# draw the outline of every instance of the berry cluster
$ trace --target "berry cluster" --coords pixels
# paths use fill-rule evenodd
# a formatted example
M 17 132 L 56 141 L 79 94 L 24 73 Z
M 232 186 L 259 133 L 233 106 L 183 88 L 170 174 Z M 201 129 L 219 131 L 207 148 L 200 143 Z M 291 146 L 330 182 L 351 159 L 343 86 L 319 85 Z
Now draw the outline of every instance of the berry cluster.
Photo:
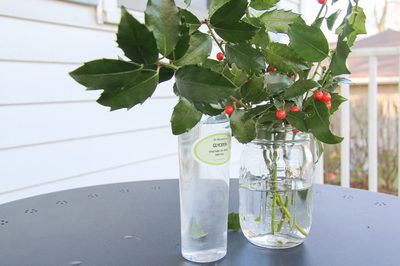
M 317 90 L 314 94 L 314 98 L 317 100 L 322 101 L 326 103 L 328 109 L 330 110 L 332 108 L 331 97 L 330 93 L 328 92 L 324 92 L 320 90 Z

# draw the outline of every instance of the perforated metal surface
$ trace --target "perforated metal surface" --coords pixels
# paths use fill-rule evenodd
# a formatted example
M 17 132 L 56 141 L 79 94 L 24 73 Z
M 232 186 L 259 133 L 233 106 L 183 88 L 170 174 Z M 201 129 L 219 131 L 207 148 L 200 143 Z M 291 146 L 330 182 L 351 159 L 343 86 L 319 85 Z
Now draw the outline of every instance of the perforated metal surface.
M 17 201 L 0 206 L 0 266 L 56 266 L 60 265 L 121 266 L 129 265 L 164 266 L 195 265 L 184 260 L 180 254 L 179 197 L 177 180 L 136 182 L 98 186 L 53 193 Z M 400 265 L 397 254 L 400 243 L 400 202 L 397 197 L 364 191 L 328 186 L 315 185 L 314 190 L 314 217 L 311 233 L 302 246 L 286 250 L 269 250 L 258 248 L 247 242 L 241 233 L 228 233 L 228 253 L 224 260 L 209 265 L 235 265 L 314 266 Z M 231 211 L 238 209 L 238 186 L 236 180 L 231 182 Z

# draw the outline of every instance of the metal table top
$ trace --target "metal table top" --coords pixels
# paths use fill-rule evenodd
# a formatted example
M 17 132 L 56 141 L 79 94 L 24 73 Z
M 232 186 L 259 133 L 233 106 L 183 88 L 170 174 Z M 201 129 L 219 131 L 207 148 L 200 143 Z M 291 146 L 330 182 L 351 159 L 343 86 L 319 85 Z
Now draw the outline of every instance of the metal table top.
M 49 266 L 70 265 L 111 266 L 134 265 L 163 266 L 196 265 L 182 258 L 180 252 L 179 194 L 177 180 L 134 182 L 95 186 L 51 193 L 0 205 L 0 266 Z M 400 261 L 397 253 L 400 242 L 400 201 L 397 197 L 383 194 L 325 185 L 314 185 L 314 208 L 313 223 L 310 234 L 305 243 L 295 248 L 284 250 L 271 250 L 259 248 L 249 243 L 240 232 L 229 232 L 228 237 L 228 253 L 224 259 L 209 265 L 223 265 L 326 266 L 365 266 L 369 265 L 390 266 L 400 265 Z M 238 180 L 231 180 L 230 211 L 238 211 Z

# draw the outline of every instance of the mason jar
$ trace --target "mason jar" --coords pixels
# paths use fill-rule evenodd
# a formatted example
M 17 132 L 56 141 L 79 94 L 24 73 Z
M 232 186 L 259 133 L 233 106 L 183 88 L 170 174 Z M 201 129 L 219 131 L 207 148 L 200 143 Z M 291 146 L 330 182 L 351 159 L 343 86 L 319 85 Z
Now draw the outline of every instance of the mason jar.
M 256 139 L 246 145 L 242 153 L 239 180 L 240 207 L 239 212 L 241 228 L 246 238 L 253 244 L 261 247 L 277 249 L 294 247 L 302 243 L 309 233 L 312 221 L 312 185 L 314 170 L 314 164 L 313 139 L 310 134 L 300 132 L 289 127 L 280 127 L 276 128 L 258 127 L 256 133 Z

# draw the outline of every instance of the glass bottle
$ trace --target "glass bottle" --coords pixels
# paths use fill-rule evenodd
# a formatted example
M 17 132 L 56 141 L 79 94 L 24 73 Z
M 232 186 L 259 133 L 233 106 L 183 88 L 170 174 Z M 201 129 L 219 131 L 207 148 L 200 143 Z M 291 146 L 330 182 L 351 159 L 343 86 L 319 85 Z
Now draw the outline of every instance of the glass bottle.
M 205 117 L 190 131 L 178 137 L 179 149 L 180 181 L 179 179 L 180 192 L 181 234 L 181 247 L 183 257 L 190 261 L 203 263 L 219 260 L 225 256 L 227 248 L 227 223 L 229 192 L 229 169 L 231 138 L 231 132 L 228 117 L 224 114 L 219 116 Z

